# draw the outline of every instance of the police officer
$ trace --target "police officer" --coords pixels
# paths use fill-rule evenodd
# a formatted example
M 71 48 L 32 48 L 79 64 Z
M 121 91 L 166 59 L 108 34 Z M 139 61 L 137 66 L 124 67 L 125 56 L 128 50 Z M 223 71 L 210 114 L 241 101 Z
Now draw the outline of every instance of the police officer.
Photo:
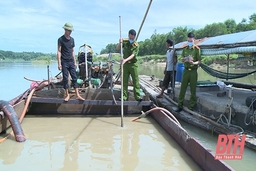
M 201 55 L 200 48 L 196 45 L 194 43 L 194 35 L 191 31 L 188 35 L 187 45 L 183 48 L 182 55 L 182 62 L 184 62 L 184 67 L 185 67 L 183 72 L 181 85 L 179 97 L 178 102 L 178 108 L 174 111 L 179 112 L 182 110 L 183 106 L 184 99 L 188 83 L 190 84 L 190 91 L 191 95 L 189 103 L 188 109 L 193 110 L 194 107 L 196 103 L 196 88 L 198 76 L 197 70 L 199 65 L 201 61 Z
M 134 29 L 130 29 L 128 33 L 128 39 L 121 39 L 120 38 L 119 43 L 116 48 L 117 48 L 118 51 L 121 47 L 121 43 L 122 43 L 123 49 L 123 59 L 121 62 L 121 63 L 123 66 L 123 99 L 124 101 L 127 100 L 128 96 L 128 83 L 130 75 L 131 75 L 133 83 L 134 98 L 138 101 L 142 101 L 141 97 L 140 96 L 140 89 L 138 73 L 138 68 L 137 57 L 139 49 L 139 45 L 138 44 L 135 40 L 136 35 L 136 31 Z

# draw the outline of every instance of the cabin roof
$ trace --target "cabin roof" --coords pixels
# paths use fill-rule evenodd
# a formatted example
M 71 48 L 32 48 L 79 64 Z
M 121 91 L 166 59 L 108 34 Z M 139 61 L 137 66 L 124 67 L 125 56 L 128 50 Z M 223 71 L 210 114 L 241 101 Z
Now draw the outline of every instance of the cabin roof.
M 229 34 L 206 38 L 200 39 L 195 40 L 195 44 L 199 46 L 201 50 L 202 55 L 217 55 L 224 54 L 245 53 L 251 53 L 256 52 L 256 30 L 249 30 L 251 31 L 246 31 L 242 32 Z M 186 46 L 186 41 L 179 43 L 175 45 L 175 49 L 176 49 L 178 54 L 181 54 L 182 50 L 183 47 Z

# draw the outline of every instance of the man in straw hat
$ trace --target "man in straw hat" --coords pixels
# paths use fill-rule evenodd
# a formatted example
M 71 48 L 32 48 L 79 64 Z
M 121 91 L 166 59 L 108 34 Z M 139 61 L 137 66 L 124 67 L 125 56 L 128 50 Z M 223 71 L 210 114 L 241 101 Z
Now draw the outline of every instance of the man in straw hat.
M 64 35 L 59 38 L 58 41 L 58 49 L 57 53 L 58 63 L 58 69 L 61 70 L 62 70 L 63 76 L 63 86 L 65 90 L 66 96 L 64 100 L 65 101 L 67 102 L 70 98 L 69 92 L 68 89 L 69 88 L 68 81 L 69 75 L 70 73 L 72 80 L 72 82 L 71 87 L 72 85 L 75 89 L 75 92 L 78 100 L 85 100 L 85 99 L 81 97 L 78 91 L 77 79 L 76 72 L 76 66 L 77 68 L 74 50 L 75 44 L 74 39 L 70 36 L 72 31 L 74 30 L 73 27 L 74 26 L 70 23 L 66 23 L 63 27 L 63 28 L 65 31 Z

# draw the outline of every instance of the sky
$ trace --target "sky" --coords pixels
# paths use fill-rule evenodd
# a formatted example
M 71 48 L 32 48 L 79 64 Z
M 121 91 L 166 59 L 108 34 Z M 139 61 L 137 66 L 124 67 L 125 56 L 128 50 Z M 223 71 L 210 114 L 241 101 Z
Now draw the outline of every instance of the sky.
M 68 0 L 0 0 L 0 50 L 19 52 L 32 52 L 57 53 L 57 39 L 64 34 L 63 25 L 67 22 L 73 23 L 74 29 L 71 36 L 75 39 L 75 52 L 78 53 L 80 46 L 86 43 L 91 46 L 95 54 L 100 52 L 107 44 L 114 43 L 118 43 L 121 34 L 122 38 L 127 37 L 128 31 L 131 29 L 138 31 L 150 1 L 151 0 Z M 255 0 L 235 1 L 237 0 L 217 0 L 213 1 L 203 0 L 152 0 L 151 6 L 137 41 L 142 41 L 151 37 L 155 30 L 158 34 L 167 33 L 179 26 L 196 29 L 202 28 L 208 24 L 223 22 L 228 19 L 234 19 L 237 23 L 241 22 L 243 18 L 248 19 L 252 14 L 256 13 L 256 5 Z M 121 16 L 121 30 L 119 24 L 119 16 Z

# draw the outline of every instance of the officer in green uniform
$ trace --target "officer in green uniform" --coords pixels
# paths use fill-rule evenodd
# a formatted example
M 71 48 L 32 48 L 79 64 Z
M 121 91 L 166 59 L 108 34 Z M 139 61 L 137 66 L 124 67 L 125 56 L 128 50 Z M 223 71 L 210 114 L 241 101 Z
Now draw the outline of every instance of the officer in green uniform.
M 183 106 L 184 99 L 186 91 L 188 84 L 190 84 L 190 91 L 191 95 L 188 108 L 192 111 L 196 103 L 196 88 L 198 76 L 197 70 L 199 65 L 201 61 L 201 55 L 200 48 L 196 45 L 194 43 L 194 35 L 191 31 L 189 34 L 188 32 L 188 40 L 187 45 L 183 48 L 182 55 L 182 62 L 184 62 L 184 70 L 183 72 L 181 85 L 179 97 L 178 102 L 178 108 L 174 111 L 179 112 L 182 110 Z
M 121 45 L 120 44 L 122 41 L 123 49 L 123 59 L 121 62 L 122 65 L 123 63 L 123 100 L 127 100 L 128 96 L 128 84 L 129 76 L 131 75 L 133 83 L 133 86 L 134 96 L 137 101 L 142 101 L 141 97 L 140 96 L 140 87 L 139 83 L 138 70 L 137 57 L 139 49 L 139 45 L 138 44 L 135 40 L 136 35 L 136 31 L 133 29 L 131 29 L 128 33 L 128 39 L 122 39 L 118 42 L 120 42 L 117 46 L 117 50 L 119 50 Z

